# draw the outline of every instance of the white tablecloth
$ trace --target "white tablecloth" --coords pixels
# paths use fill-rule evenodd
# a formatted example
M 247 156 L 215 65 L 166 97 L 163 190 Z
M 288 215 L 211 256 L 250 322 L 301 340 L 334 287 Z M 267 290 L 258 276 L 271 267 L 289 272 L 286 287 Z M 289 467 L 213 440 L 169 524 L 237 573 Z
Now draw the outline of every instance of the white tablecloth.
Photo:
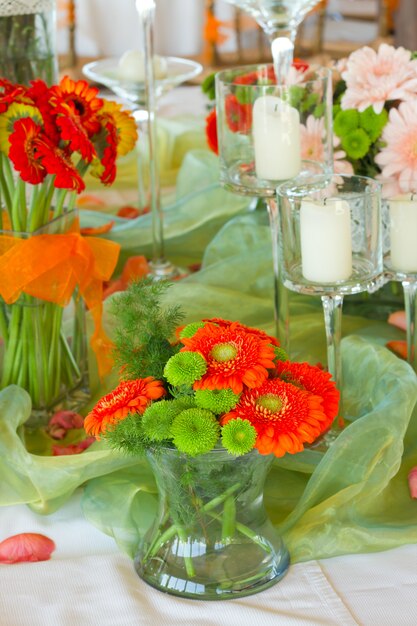
M 346 556 L 292 565 L 286 577 L 273 587 L 254 596 L 222 602 L 205 602 L 178 598 L 164 594 L 146 585 L 135 573 L 131 560 L 120 552 L 113 540 L 90 525 L 82 516 L 79 491 L 66 505 L 53 515 L 43 517 L 33 513 L 25 506 L 6 507 L 0 510 L 0 539 L 19 532 L 42 532 L 55 541 L 56 549 L 50 561 L 0 566 L 0 626 L 259 626 L 354 626 L 415 626 L 417 622 L 417 605 L 415 600 L 417 587 L 417 545 L 406 546 L 382 553 Z

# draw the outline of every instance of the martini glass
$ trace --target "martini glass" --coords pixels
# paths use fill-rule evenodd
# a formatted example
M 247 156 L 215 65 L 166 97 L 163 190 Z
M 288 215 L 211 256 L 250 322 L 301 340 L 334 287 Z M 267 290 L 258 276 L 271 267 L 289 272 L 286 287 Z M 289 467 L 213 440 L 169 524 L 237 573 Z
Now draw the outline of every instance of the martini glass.
M 288 37 L 294 45 L 298 26 L 310 10 L 320 2 L 320 0 L 224 0 L 228 3 L 234 5 L 252 16 L 261 27 L 271 42 L 278 37 Z
M 175 87 L 197 76 L 203 69 L 202 65 L 194 61 L 177 57 L 169 56 L 160 58 L 165 72 L 154 78 L 154 87 L 152 97 L 151 112 L 148 105 L 147 84 L 146 74 L 141 80 L 134 80 L 127 78 L 121 70 L 119 58 L 106 58 L 86 64 L 83 68 L 83 72 L 90 80 L 103 85 L 129 104 L 132 110 L 142 137 L 146 134 L 148 142 L 149 186 L 143 179 L 141 164 L 138 164 L 138 197 L 139 208 L 151 207 L 152 219 L 153 258 L 151 264 L 151 271 L 156 278 L 168 278 L 184 272 L 173 266 L 165 257 L 163 227 L 163 216 L 160 198 L 159 183 L 159 178 L 152 169 L 158 168 L 155 161 L 156 145 L 155 118 L 156 119 L 155 102 Z

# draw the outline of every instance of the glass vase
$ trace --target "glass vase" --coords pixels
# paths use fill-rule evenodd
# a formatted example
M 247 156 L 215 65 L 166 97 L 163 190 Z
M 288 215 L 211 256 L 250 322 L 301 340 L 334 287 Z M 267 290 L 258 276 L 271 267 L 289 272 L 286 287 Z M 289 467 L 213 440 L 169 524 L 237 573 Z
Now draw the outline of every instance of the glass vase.
M 32 401 L 32 411 L 26 426 L 35 428 L 46 424 L 53 413 L 59 410 L 77 410 L 89 400 L 88 353 L 86 338 L 85 304 L 74 291 L 70 304 L 64 307 L 49 300 L 36 298 L 23 292 L 14 303 L 8 304 L 0 297 L 0 389 L 13 384 L 19 385 L 29 393 Z M 64 234 L 72 230 L 77 218 L 77 211 L 71 211 L 53 220 L 43 227 L 32 233 L 23 233 L 0 230 L 0 243 L 3 249 L 3 242 L 13 238 L 26 239 L 39 235 L 49 235 Z M 39 259 L 40 264 L 46 259 Z
M 263 490 L 265 479 L 273 461 L 273 457 L 260 455 L 256 450 L 237 458 L 220 448 L 198 457 L 190 457 L 171 447 L 148 452 L 148 458 L 154 472 L 159 491 L 159 512 L 155 522 L 140 544 L 135 560 L 135 567 L 139 576 L 150 585 L 172 595 L 205 600 L 217 600 L 247 596 L 258 592 L 273 585 L 283 577 L 289 567 L 289 555 L 284 543 L 268 518 L 263 503 Z
M 58 68 L 55 39 L 56 21 L 55 0 L 0 0 L 0 76 L 16 83 L 29 85 L 30 81 L 38 78 L 44 80 L 49 86 L 57 82 Z

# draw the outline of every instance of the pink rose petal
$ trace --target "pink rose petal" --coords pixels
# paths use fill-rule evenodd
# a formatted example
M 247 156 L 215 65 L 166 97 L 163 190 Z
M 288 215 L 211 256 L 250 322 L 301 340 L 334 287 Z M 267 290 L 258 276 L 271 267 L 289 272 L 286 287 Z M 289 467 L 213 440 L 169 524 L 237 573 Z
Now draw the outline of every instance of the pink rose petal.
M 4 540 L 0 543 L 0 563 L 7 564 L 11 564 L 21 562 L 33 562 L 49 560 L 53 551 L 55 550 L 55 543 L 49 538 L 44 535 L 36 533 L 21 533 L 12 536 Z
M 96 441 L 95 437 L 89 437 L 76 444 L 71 444 L 67 446 L 62 446 L 56 445 L 52 446 L 52 455 L 54 456 L 69 455 L 78 454 L 82 452 L 86 449 L 93 443 Z
M 388 322 L 393 325 L 403 330 L 406 330 L 406 320 L 405 311 L 397 311 L 393 313 L 388 317 Z
M 408 479 L 410 494 L 411 498 L 417 499 L 417 467 L 413 467 L 415 468 L 412 468 L 408 475 Z

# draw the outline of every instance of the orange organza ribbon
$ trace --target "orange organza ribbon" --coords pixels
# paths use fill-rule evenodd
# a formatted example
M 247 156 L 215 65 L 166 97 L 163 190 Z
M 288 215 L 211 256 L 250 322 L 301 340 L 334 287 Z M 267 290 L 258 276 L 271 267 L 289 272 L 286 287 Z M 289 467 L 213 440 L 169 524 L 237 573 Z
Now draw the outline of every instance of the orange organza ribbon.
M 64 306 L 68 303 L 76 287 L 90 311 L 94 321 L 94 332 L 91 338 L 91 344 L 97 359 L 99 374 L 103 376 L 110 371 L 112 364 L 110 352 L 113 345 L 102 327 L 102 311 L 103 281 L 108 281 L 113 273 L 118 259 L 120 248 L 119 244 L 105 239 L 83 238 L 78 231 L 64 234 L 52 234 L 34 235 L 27 239 L 16 238 L 8 235 L 0 235 L 0 294 L 6 303 L 10 304 L 15 302 L 23 292 L 34 297 Z

